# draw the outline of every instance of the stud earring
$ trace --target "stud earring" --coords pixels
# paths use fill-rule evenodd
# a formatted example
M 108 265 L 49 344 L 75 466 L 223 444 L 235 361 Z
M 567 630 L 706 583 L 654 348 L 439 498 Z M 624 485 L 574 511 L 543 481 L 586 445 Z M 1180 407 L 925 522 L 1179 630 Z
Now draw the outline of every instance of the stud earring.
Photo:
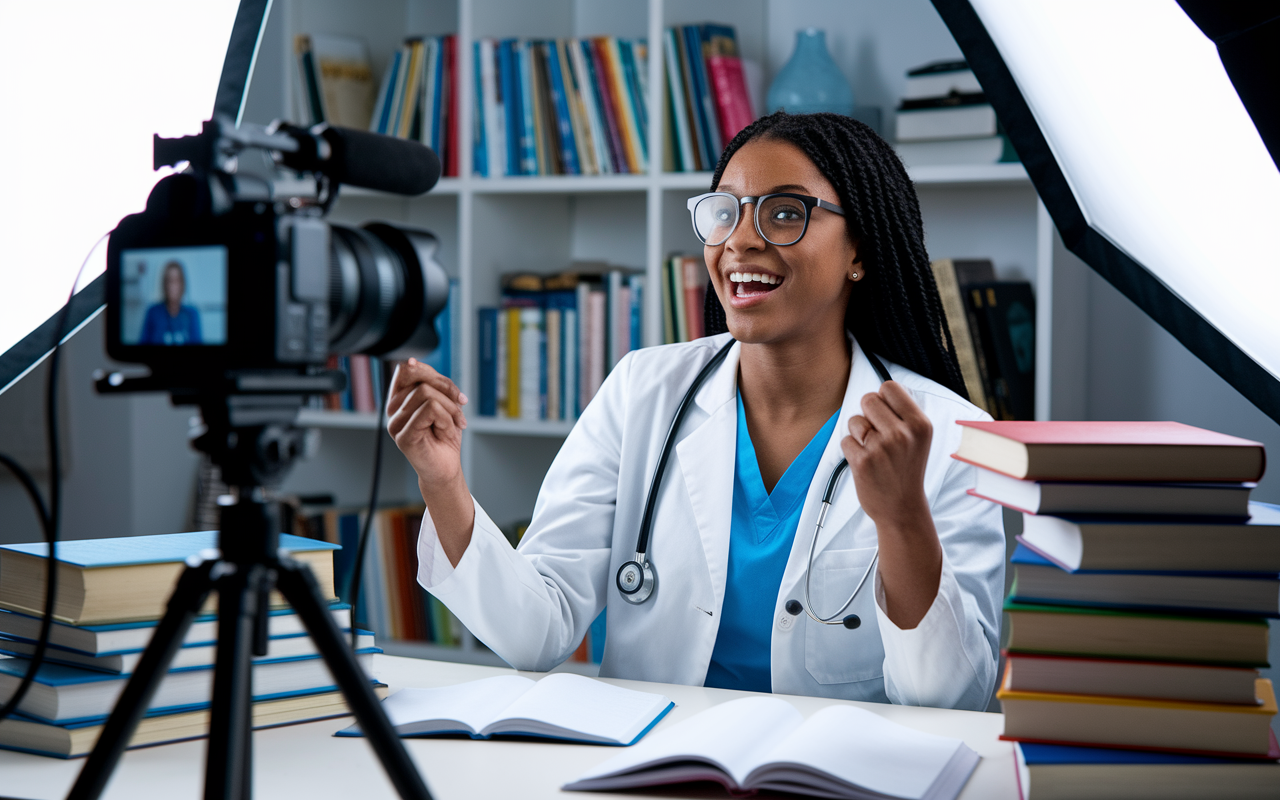
M 851 279 L 856 280 L 857 280 L 859 276 L 857 272 L 855 272 L 851 274 Z

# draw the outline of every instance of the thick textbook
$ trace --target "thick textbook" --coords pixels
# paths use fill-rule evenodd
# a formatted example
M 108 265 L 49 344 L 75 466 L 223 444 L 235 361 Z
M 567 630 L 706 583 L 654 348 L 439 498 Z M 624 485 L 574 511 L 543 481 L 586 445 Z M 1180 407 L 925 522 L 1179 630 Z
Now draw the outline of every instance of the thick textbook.
M 1277 712 L 1276 698 L 1269 679 L 1257 679 L 1256 690 L 1260 702 L 1252 705 L 1206 703 L 1039 692 L 1016 691 L 1008 688 L 1008 670 L 997 696 L 1001 700 L 1005 726 L 1003 739 L 1057 743 L 1075 743 L 1244 757 L 1273 758 L 1270 722 Z
M 403 736 L 465 734 L 476 740 L 502 735 L 527 736 L 597 744 L 626 746 L 636 743 L 675 706 L 664 696 L 622 688 L 572 673 L 556 673 L 535 681 L 516 675 L 497 676 L 448 687 L 402 689 L 386 699 L 382 705 L 395 728 Z M 361 736 L 358 725 L 339 731 L 338 736 Z
M 1195 615 L 1178 615 L 1061 605 L 1044 605 L 1005 601 L 1004 610 L 1008 615 L 1009 651 L 1143 660 L 1154 660 L 1250 667 L 1268 667 L 1268 623 L 1260 618 L 1219 618 Z
M 0 748 L 63 758 L 70 758 L 86 755 L 98 740 L 104 724 L 104 720 L 84 721 L 59 725 L 17 715 L 0 722 Z M 258 701 L 251 705 L 254 730 L 346 716 L 350 713 L 340 691 L 321 691 Z M 167 714 L 152 714 L 141 719 L 129 744 L 130 749 L 203 737 L 207 735 L 209 723 L 208 708 Z M 373 687 L 378 697 L 385 697 L 388 689 L 383 683 Z
M 143 536 L 62 541 L 58 543 L 58 593 L 53 615 L 60 621 L 75 625 L 160 618 L 187 558 L 217 547 L 217 531 L 205 531 Z M 0 607 L 36 615 L 42 614 L 48 544 L 42 543 L 0 545 Z M 335 600 L 332 552 L 338 545 L 281 533 L 280 549 L 311 568 L 325 598 Z M 272 606 L 285 604 L 278 592 L 272 592 Z M 206 611 L 213 609 L 217 597 L 211 595 Z
M 964 428 L 961 445 L 952 457 L 1020 479 L 1045 480 L 1228 482 L 1251 482 L 1259 480 L 1266 464 L 1263 444 L 1175 422 L 1073 421 L 960 421 Z
M 140 651 L 147 646 L 158 623 L 155 619 L 136 622 L 77 626 L 54 622 L 51 628 L 49 644 L 88 656 L 107 656 Z M 39 616 L 0 610 L 0 637 L 29 642 L 37 641 L 42 620 Z M 269 610 L 268 623 L 268 637 L 278 637 L 301 634 L 306 631 L 301 621 L 289 607 Z M 184 640 L 184 647 L 217 642 L 217 620 L 214 614 L 198 616 L 192 623 Z M 337 627 L 345 630 L 350 628 L 350 605 L 335 602 L 329 607 Z
M 1039 800 L 1078 800 L 1086 797 L 1095 800 L 1129 800 L 1136 798 L 1167 800 L 1247 800 L 1276 797 L 1280 786 L 1280 764 L 1252 759 L 1236 759 L 1157 752 L 1021 742 L 1015 745 L 1021 795 Z
M 1212 665 L 1060 656 L 1007 652 L 1008 688 L 1018 691 L 1117 696 L 1213 703 L 1257 704 L 1256 681 L 1260 677 L 1258 669 Z
M 1065 570 L 1088 570 L 1280 573 L 1280 507 L 1250 502 L 1251 517 L 1212 520 L 1183 517 L 1144 518 L 1024 515 L 1024 529 L 1018 541 L 1040 556 Z
M 1249 497 L 1256 484 L 1250 482 L 1228 483 L 1176 483 L 1022 480 L 983 468 L 977 472 L 976 486 L 969 493 L 1022 512 L 1036 514 L 1186 515 L 1213 517 L 1247 517 L 1249 513 Z
M 46 651 L 45 658 L 48 662 L 80 667 L 112 674 L 132 674 L 144 653 L 140 651 L 94 656 L 51 645 Z M 254 661 L 264 662 L 314 656 L 318 653 L 312 640 L 305 632 L 286 635 L 269 637 L 267 655 L 253 657 Z M 170 671 L 209 668 L 215 663 L 216 642 L 185 644 L 179 649 L 170 665 Z M 28 641 L 0 638 L 0 654 L 32 657 L 37 645 Z M 358 634 L 360 648 L 373 648 L 374 634 L 366 630 Z M 343 633 L 349 635 L 349 629 Z
M 128 677 L 46 662 L 41 665 L 29 690 L 17 708 L 24 715 L 47 722 L 67 723 L 104 717 L 110 712 L 122 692 Z M 254 701 L 336 687 L 324 661 L 317 657 L 305 657 L 269 662 L 257 662 L 252 667 Z M 206 707 L 212 695 L 213 669 L 205 668 L 167 673 L 157 688 L 149 706 L 149 712 L 173 712 Z M 0 658 L 0 703 L 7 701 L 23 678 L 29 663 L 26 659 Z M 370 670 L 373 654 L 381 651 L 372 648 L 359 652 L 356 657 L 367 674 Z
M 1019 543 L 1010 561 L 1016 571 L 1010 597 L 1017 602 L 1078 604 L 1121 608 L 1205 611 L 1257 616 L 1280 617 L 1280 577 L 1273 573 L 1211 573 L 1128 571 L 1067 571 Z
M 718 782 L 736 794 L 767 790 L 836 798 L 911 798 L 915 800 L 948 800 L 957 796 L 978 764 L 979 756 L 959 740 L 909 729 L 864 709 L 841 705 L 826 707 L 806 719 L 791 703 L 777 697 L 757 696 L 722 703 L 683 721 L 608 760 L 562 787 L 567 790 L 612 790 L 703 781 Z

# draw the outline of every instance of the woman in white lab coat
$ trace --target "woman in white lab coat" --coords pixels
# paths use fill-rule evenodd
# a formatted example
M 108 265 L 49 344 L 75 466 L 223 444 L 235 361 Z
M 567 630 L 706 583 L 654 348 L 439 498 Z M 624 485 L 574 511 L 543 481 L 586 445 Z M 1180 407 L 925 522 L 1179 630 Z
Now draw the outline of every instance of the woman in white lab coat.
M 389 431 L 416 471 L 427 508 L 418 548 L 420 582 L 488 646 L 517 669 L 548 670 L 571 655 L 600 611 L 608 609 L 602 676 L 933 706 L 984 709 L 996 679 L 1004 548 L 999 509 L 965 493 L 974 483 L 973 468 L 949 457 L 959 444 L 959 421 L 990 418 L 967 400 L 927 257 L 918 202 L 912 185 L 894 151 L 869 128 L 845 116 L 777 114 L 754 122 L 728 145 L 713 176 L 712 193 L 690 203 L 714 292 L 708 300 L 708 326 L 729 331 L 693 342 L 633 351 L 618 363 L 567 438 L 544 479 L 530 527 L 515 550 L 467 490 L 459 457 L 465 395 L 428 367 L 412 360 L 398 368 L 389 399 Z M 692 381 L 731 338 L 737 341 L 695 394 L 659 488 L 646 558 L 657 574 L 656 589 L 644 603 L 623 602 L 618 568 L 635 558 L 642 510 L 670 422 Z M 828 477 L 843 458 L 849 460 L 821 529 L 815 527 Z M 893 380 L 881 383 L 868 351 L 886 362 Z

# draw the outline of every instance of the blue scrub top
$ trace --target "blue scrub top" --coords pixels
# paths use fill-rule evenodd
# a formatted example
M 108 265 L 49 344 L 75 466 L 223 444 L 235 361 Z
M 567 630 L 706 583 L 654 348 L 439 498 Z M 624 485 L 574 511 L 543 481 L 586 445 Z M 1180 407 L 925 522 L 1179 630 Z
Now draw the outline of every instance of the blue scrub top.
M 747 426 L 744 409 L 739 394 L 736 460 L 726 589 L 717 638 L 704 686 L 766 692 L 772 691 L 770 650 L 774 608 L 807 492 L 840 413 L 835 413 L 789 466 L 770 494 L 764 487 L 756 455 Z
M 164 302 L 152 304 L 147 310 L 139 341 L 143 345 L 202 345 L 201 329 L 198 310 L 191 305 L 181 305 L 177 315 L 171 317 Z

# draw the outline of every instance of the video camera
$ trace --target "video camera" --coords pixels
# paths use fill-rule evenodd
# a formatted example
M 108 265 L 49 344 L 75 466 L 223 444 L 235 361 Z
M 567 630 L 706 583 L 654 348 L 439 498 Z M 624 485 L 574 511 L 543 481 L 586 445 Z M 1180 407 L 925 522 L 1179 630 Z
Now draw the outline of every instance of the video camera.
M 448 278 L 435 259 L 438 243 L 431 233 L 378 222 L 352 228 L 323 221 L 342 184 L 415 196 L 434 186 L 441 172 L 437 155 L 421 144 L 361 131 L 319 125 L 308 129 L 280 122 L 267 126 L 235 125 L 225 118 L 206 121 L 200 134 L 173 139 L 154 137 L 154 167 L 187 165 L 157 183 L 144 212 L 125 217 L 109 237 L 107 268 L 107 351 L 114 360 L 148 365 L 152 376 L 125 389 L 227 394 L 277 388 L 306 394 L 342 388 L 340 373 L 319 381 L 328 355 L 362 353 L 391 359 L 425 355 L 438 345 L 433 320 L 448 298 Z M 315 179 L 315 196 L 275 196 L 283 168 Z M 260 175 L 242 167 L 256 163 L 267 165 Z

